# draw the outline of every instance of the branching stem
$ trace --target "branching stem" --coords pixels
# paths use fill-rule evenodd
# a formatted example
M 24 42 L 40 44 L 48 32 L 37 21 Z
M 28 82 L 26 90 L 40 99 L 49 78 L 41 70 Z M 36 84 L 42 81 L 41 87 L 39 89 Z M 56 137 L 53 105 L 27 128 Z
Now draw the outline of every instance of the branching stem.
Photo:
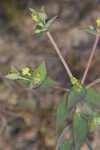
M 81 83 L 84 84 L 85 80 L 87 76 L 87 74 L 89 70 L 89 68 L 91 64 L 93 57 L 95 53 L 96 48 L 99 40 L 99 35 L 97 33 L 96 37 L 92 50 L 88 61 L 87 66 L 84 72 Z
M 100 82 L 100 78 L 99 78 L 95 80 L 86 86 L 86 88 L 89 88 Z

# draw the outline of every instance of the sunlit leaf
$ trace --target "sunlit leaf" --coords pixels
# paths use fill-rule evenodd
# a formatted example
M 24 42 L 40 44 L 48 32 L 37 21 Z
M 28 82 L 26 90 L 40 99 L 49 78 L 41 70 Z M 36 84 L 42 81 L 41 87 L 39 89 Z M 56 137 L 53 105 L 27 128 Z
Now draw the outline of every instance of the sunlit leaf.
M 90 132 L 92 132 L 96 129 L 98 125 L 97 126 L 96 118 L 93 118 L 90 123 Z
M 14 66 L 11 66 L 10 71 L 11 73 L 15 73 L 16 75 L 17 71 Z
M 41 33 L 42 30 L 40 29 L 35 29 L 34 33 L 36 34 Z
M 90 131 L 93 132 L 98 126 L 99 124 L 100 126 L 100 115 L 99 117 L 95 117 L 91 120 L 90 125 Z
M 11 73 L 5 76 L 7 79 L 13 80 L 16 80 L 22 78 L 18 75 L 20 74 L 15 73 Z
M 34 33 L 36 34 L 40 34 L 42 31 L 42 33 L 48 30 L 45 28 L 42 29 L 35 29 Z
M 94 30 L 95 30 L 94 26 L 90 25 L 89 24 L 87 29 Z

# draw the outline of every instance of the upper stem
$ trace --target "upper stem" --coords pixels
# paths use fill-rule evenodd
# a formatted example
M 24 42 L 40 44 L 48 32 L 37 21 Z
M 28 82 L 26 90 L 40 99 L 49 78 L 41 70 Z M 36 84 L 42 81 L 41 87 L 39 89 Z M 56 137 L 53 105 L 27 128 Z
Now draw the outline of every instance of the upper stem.
M 86 69 L 85 69 L 81 82 L 83 85 L 87 76 L 87 74 L 89 70 L 89 68 L 91 64 L 93 57 L 95 53 L 96 48 L 99 40 L 99 36 L 100 35 L 96 34 L 96 38 L 91 52 L 87 65 Z
M 54 47 L 58 55 L 66 70 L 70 78 L 73 76 L 68 66 L 68 65 L 61 54 L 60 50 L 57 45 L 52 36 L 49 31 L 48 33 L 47 31 L 47 35 L 49 39 Z

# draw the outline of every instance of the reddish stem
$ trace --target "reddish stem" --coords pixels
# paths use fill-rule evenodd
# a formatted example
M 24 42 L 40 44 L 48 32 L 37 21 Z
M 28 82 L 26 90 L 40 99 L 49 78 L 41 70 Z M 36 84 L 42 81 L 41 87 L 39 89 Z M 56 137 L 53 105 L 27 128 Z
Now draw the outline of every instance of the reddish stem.
M 89 68 L 91 64 L 93 57 L 95 53 L 96 49 L 99 39 L 99 35 L 97 33 L 96 37 L 92 50 L 88 61 L 87 66 L 85 70 L 82 78 L 81 82 L 83 85 L 87 76 L 87 74 L 89 70 Z
M 47 35 L 52 44 L 56 51 L 58 55 L 66 70 L 70 78 L 73 76 L 69 68 L 67 63 L 65 61 L 62 55 L 61 54 L 60 50 L 57 45 L 52 36 L 49 31 L 48 33 L 47 31 Z
M 70 89 L 64 88 L 57 86 L 54 86 L 50 87 L 58 90 L 67 92 L 71 90 Z
M 86 86 L 86 88 L 87 88 L 91 87 L 100 82 L 100 78 L 99 78 L 95 80 Z

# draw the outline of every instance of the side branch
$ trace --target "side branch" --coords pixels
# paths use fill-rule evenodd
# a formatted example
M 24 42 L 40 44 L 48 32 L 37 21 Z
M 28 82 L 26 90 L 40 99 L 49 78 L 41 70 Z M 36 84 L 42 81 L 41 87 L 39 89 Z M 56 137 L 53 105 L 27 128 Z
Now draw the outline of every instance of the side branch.
M 99 35 L 97 33 L 96 37 L 93 47 L 93 48 L 88 61 L 87 66 L 84 72 L 81 83 L 84 84 L 85 80 L 87 76 L 87 74 L 89 70 L 89 68 L 91 64 L 93 57 L 95 53 L 96 49 L 99 39 Z
M 49 33 L 51 32 L 47 32 L 47 35 L 52 44 L 56 51 L 58 55 L 66 70 L 70 78 L 73 76 L 69 68 L 67 63 L 65 61 L 62 55 L 61 54 L 61 53 L 58 47 L 51 34 Z
M 89 88 L 100 82 L 100 78 L 99 78 L 95 80 L 86 86 L 86 88 Z

